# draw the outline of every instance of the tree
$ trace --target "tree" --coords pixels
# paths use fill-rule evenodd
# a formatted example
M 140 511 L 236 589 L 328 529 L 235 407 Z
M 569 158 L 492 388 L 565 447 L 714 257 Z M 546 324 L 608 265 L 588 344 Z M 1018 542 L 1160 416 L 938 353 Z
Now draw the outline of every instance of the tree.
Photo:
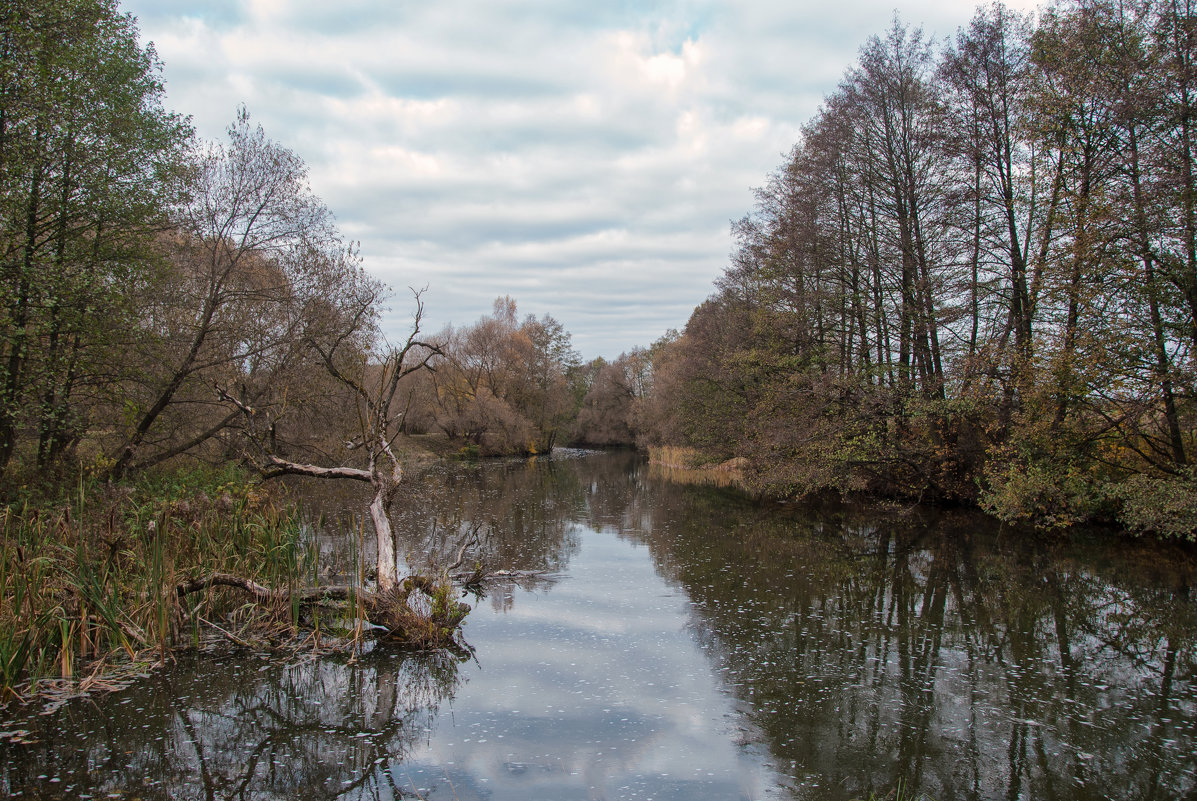
M 80 438 L 87 425 L 85 402 L 110 385 L 120 366 L 112 357 L 121 334 L 131 326 L 135 311 L 123 289 L 144 280 L 151 269 L 146 247 L 174 199 L 189 129 L 186 121 L 164 109 L 160 65 L 152 48 L 140 48 L 133 18 L 119 13 L 112 0 L 14 0 L 0 8 L 0 471 L 6 469 L 23 437 L 36 441 L 36 461 L 44 467 Z
M 1037 295 L 1058 214 L 1063 165 L 1058 136 L 1035 137 L 1028 116 L 1034 73 L 1031 61 L 1030 22 L 998 3 L 978 9 L 967 29 L 959 31 L 954 45 L 946 50 L 938 68 L 948 92 L 950 123 L 958 132 L 946 142 L 962 179 L 968 176 L 973 213 L 966 223 L 971 240 L 970 308 L 972 321 L 966 380 L 979 376 L 983 382 L 1002 381 L 1001 422 L 1005 427 L 1030 389 L 1034 352 L 1033 328 Z M 1044 175 L 1054 176 L 1045 203 L 1036 203 Z M 983 308 L 989 321 L 996 323 L 980 338 Z
M 637 427 L 636 419 L 637 405 L 648 395 L 652 368 L 648 352 L 640 347 L 621 355 L 612 364 L 598 358 L 591 364 L 594 372 L 575 422 L 573 438 L 577 443 L 605 446 L 631 446 L 636 443 Z
M 119 400 L 130 423 L 116 451 L 113 475 L 154 465 L 198 447 L 240 420 L 237 411 L 216 403 L 211 388 L 214 381 L 237 393 L 242 404 L 258 407 L 287 398 L 293 403 L 306 371 L 310 371 L 313 342 L 326 348 L 347 342 L 375 315 L 382 288 L 362 271 L 355 250 L 341 241 L 328 210 L 307 185 L 305 165 L 295 153 L 269 139 L 243 107 L 228 131 L 228 145 L 209 144 L 198 153 L 186 203 L 178 210 L 175 233 L 159 240 L 165 263 L 162 273 L 138 294 L 141 327 L 134 351 L 140 372 Z
M 366 333 L 367 320 L 363 315 L 353 331 L 328 342 L 309 340 L 305 343 L 315 351 L 330 376 L 349 391 L 355 402 L 359 423 L 358 431 L 346 445 L 352 451 L 361 450 L 366 467 L 340 465 L 328 466 L 296 462 L 281 457 L 273 449 L 267 432 L 274 421 L 267 411 L 254 408 L 225 390 L 220 393 L 223 400 L 246 418 L 261 470 L 266 477 L 297 475 L 368 482 L 373 490 L 369 513 L 375 534 L 379 591 L 384 594 L 394 591 L 398 582 L 394 534 L 390 519 L 389 507 L 399 489 L 403 474 L 401 462 L 393 447 L 402 422 L 394 405 L 403 379 L 417 372 L 430 369 L 441 352 L 439 345 L 420 339 L 423 304 L 421 293 L 415 292 L 416 309 L 410 333 L 401 346 L 382 345 L 366 352 L 354 346 L 354 335 Z
M 878 208 L 887 224 L 881 228 L 882 246 L 892 255 L 898 280 L 898 377 L 900 386 L 911 388 L 919 386 L 927 397 L 944 397 L 944 372 L 937 305 L 943 278 L 938 257 L 944 256 L 941 241 L 944 230 L 941 176 L 942 107 L 932 82 L 931 51 L 919 30 L 911 31 L 896 21 L 886 38 L 873 37 L 862 51 L 859 66 L 851 72 L 845 87 L 853 107 L 867 184 L 879 200 Z
M 552 449 L 563 426 L 576 413 L 575 396 L 568 378 L 580 361 L 562 324 L 547 315 L 537 318 L 531 314 L 520 322 L 515 300 L 507 296 L 495 300 L 493 313 L 469 327 L 447 331 L 443 337 L 448 363 L 437 375 L 438 426 L 449 438 L 461 438 L 491 454 L 547 452 Z

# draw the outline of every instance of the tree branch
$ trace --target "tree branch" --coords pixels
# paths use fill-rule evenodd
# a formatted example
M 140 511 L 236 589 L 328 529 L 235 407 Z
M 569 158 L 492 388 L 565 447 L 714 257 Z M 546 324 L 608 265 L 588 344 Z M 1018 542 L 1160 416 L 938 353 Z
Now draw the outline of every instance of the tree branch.
M 265 478 L 270 478 L 286 475 L 300 475 L 321 478 L 336 478 L 349 479 L 367 482 L 372 482 L 372 471 L 357 468 L 343 467 L 322 467 L 314 465 L 291 462 L 280 458 L 272 454 L 268 456 L 268 462 L 260 469 Z

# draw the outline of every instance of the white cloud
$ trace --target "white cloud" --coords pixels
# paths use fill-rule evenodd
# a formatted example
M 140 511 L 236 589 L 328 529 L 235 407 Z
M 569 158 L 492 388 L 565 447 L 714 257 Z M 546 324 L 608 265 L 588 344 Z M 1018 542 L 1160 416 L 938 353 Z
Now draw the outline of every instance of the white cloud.
M 511 293 L 525 312 L 551 314 L 563 322 L 586 357 L 611 357 L 684 324 L 689 313 L 710 291 L 731 247 L 727 223 L 751 209 L 751 186 L 762 184 L 869 35 L 881 33 L 891 24 L 893 0 L 846 0 L 830 8 L 823 3 L 709 0 L 648 0 L 636 4 L 549 0 L 455 0 L 418 4 L 349 0 L 335 6 L 314 0 L 130 0 L 123 7 L 135 14 L 164 60 L 169 103 L 192 116 L 201 136 L 219 138 L 241 102 L 272 136 L 308 162 L 314 188 L 335 212 L 346 236 L 361 240 L 368 267 L 395 287 L 429 285 L 428 312 L 433 325 L 471 322 L 490 310 L 492 298 Z M 945 38 L 973 12 L 960 2 L 905 1 L 901 19 Z M 409 319 L 401 293 L 394 312 L 395 336 Z

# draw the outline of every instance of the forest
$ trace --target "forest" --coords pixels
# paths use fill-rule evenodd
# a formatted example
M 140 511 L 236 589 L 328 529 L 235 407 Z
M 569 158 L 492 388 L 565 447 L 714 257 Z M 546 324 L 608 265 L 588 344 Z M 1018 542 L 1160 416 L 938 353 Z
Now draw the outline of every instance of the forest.
M 786 158 L 756 193 L 756 206 L 733 226 L 734 250 L 715 293 L 694 312 L 684 330 L 653 346 L 650 389 L 631 416 L 642 443 L 690 447 L 699 461 L 747 460 L 747 482 L 761 494 L 792 498 L 827 490 L 979 505 L 1003 520 L 1056 529 L 1084 521 L 1106 521 L 1134 531 L 1192 538 L 1197 519 L 1197 482 L 1194 475 L 1194 349 L 1197 344 L 1197 175 L 1194 168 L 1197 97 L 1197 11 L 1190 3 L 1084 1 L 1055 3 L 1032 20 L 996 4 L 979 8 L 970 24 L 940 46 L 901 22 L 868 41 Z
M 994 3 L 941 45 L 901 22 L 867 43 L 784 160 L 756 192 L 756 206 L 732 226 L 733 253 L 713 292 L 681 329 L 611 361 L 584 360 L 554 317 L 521 314 L 510 296 L 473 324 L 424 331 L 424 290 L 396 294 L 372 276 L 309 184 L 304 162 L 238 108 L 222 142 L 203 141 L 166 102 L 161 63 L 114 0 L 19 0 L 0 9 L 0 475 L 5 512 L 0 581 L 0 688 L 51 665 L 70 676 L 74 658 L 168 644 L 204 613 L 192 598 L 226 570 L 292 587 L 306 569 L 294 509 L 267 478 L 296 474 L 368 482 L 380 565 L 393 562 L 389 506 L 410 459 L 543 454 L 560 445 L 638 447 L 692 467 L 734 464 L 746 489 L 762 497 L 796 499 L 829 492 L 976 505 L 1005 521 L 1055 529 L 1089 521 L 1191 540 L 1197 525 L 1194 347 L 1197 329 L 1197 9 L 1176 0 L 1068 0 L 1027 18 Z M 380 323 L 388 304 L 412 309 L 411 326 L 397 337 Z M 267 586 L 251 584 L 260 599 L 277 600 Z M 381 590 L 401 580 L 380 570 Z

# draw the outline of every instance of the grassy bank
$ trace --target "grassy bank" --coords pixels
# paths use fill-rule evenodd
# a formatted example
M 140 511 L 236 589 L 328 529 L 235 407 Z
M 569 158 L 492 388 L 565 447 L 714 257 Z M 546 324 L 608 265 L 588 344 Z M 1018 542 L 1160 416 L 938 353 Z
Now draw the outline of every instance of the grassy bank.
M 1095 524 L 1131 536 L 1149 536 L 1197 543 L 1197 468 L 1189 466 L 1169 476 L 1139 474 L 1115 478 L 1036 468 L 1009 466 L 987 473 L 988 482 L 979 482 L 979 498 L 948 497 L 946 503 L 973 507 L 1006 524 L 1032 530 L 1063 532 L 1073 526 Z M 815 497 L 821 492 L 875 500 L 923 501 L 925 496 L 915 491 L 919 485 L 888 481 L 846 487 L 818 478 L 819 469 L 797 459 L 775 462 L 763 468 L 742 456 L 720 461 L 695 448 L 674 446 L 649 446 L 650 465 L 655 475 L 680 483 L 733 486 L 756 498 L 792 500 Z M 929 492 L 926 497 L 928 503 L 946 502 L 941 493 Z
M 0 702 L 33 695 L 45 680 L 95 675 L 113 661 L 161 658 L 181 642 L 198 642 L 203 621 L 236 621 L 239 616 L 294 621 L 296 610 L 245 604 L 245 596 L 219 587 L 181 599 L 175 590 L 180 580 L 217 572 L 236 574 L 275 588 L 292 587 L 314 570 L 314 554 L 302 544 L 299 514 L 278 488 L 252 485 L 240 470 L 229 468 L 160 473 L 115 486 L 82 477 L 71 486 L 20 492 L 0 513 Z

